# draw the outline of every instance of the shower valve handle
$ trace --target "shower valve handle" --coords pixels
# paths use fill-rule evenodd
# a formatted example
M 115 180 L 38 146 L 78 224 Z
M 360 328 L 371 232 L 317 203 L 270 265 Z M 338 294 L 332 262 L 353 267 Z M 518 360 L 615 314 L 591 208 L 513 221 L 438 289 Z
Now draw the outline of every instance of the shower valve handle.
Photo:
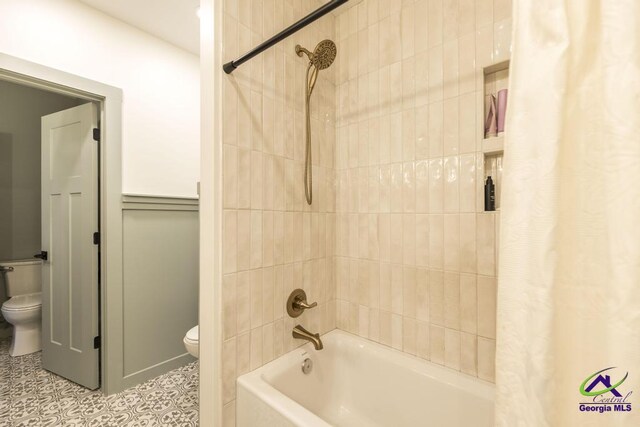
M 301 289 L 295 289 L 290 295 L 288 299 L 286 307 L 287 309 L 287 313 L 293 318 L 299 317 L 304 311 L 304 310 L 313 308 L 317 306 L 317 301 L 310 304 L 308 303 L 305 291 Z
M 304 309 L 308 309 L 313 308 L 317 306 L 317 302 L 312 302 L 314 303 L 309 304 L 305 301 L 304 300 L 296 299 L 293 304 L 296 307 Z

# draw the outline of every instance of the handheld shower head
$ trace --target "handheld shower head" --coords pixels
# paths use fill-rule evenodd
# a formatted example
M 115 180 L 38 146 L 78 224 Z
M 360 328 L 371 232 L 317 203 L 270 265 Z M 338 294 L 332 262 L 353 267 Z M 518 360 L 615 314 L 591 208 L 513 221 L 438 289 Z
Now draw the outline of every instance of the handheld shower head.
M 314 50 L 311 60 L 314 66 L 320 70 L 323 70 L 331 66 L 335 59 L 337 54 L 337 49 L 335 43 L 331 40 L 326 40 L 321 41 Z
M 323 70 L 331 66 L 337 55 L 337 49 L 335 43 L 331 40 L 326 39 L 317 44 L 313 52 L 310 51 L 296 44 L 296 53 L 300 56 L 306 54 L 311 64 L 319 70 Z
M 309 59 L 309 64 L 307 68 L 307 79 L 305 108 L 306 114 L 306 145 L 305 174 L 304 179 L 306 200 L 310 206 L 312 202 L 312 177 L 311 140 L 310 108 L 309 106 L 311 95 L 316 83 L 319 71 L 329 68 L 334 61 L 337 55 L 337 48 L 335 44 L 332 40 L 326 39 L 319 43 L 312 52 L 296 44 L 295 50 L 298 56 L 302 57 L 305 53 Z

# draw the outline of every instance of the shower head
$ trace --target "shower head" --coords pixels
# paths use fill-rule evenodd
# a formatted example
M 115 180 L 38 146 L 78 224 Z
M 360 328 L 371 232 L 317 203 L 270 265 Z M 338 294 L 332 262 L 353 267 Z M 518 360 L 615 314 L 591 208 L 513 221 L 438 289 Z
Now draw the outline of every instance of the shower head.
M 323 70 L 331 66 L 336 57 L 337 53 L 337 49 L 335 43 L 329 39 L 321 41 L 314 50 L 311 61 L 317 69 Z
M 307 55 L 312 65 L 319 70 L 323 70 L 331 66 L 337 55 L 337 48 L 335 44 L 332 40 L 327 39 L 320 42 L 312 52 L 298 45 L 296 47 L 296 53 L 301 57 L 303 53 Z

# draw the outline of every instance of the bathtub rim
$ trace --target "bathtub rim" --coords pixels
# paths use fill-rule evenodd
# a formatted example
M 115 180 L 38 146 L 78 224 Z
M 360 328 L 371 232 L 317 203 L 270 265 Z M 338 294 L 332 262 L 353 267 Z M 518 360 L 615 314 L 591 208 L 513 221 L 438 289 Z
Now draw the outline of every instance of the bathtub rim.
M 322 335 L 326 345 L 332 341 L 341 340 L 353 345 L 358 345 L 362 351 L 371 352 L 390 363 L 412 371 L 416 374 L 463 390 L 480 398 L 495 402 L 495 384 L 470 375 L 398 350 L 336 328 Z M 311 343 L 307 343 L 284 354 L 264 365 L 237 378 L 237 391 L 241 387 L 255 398 L 259 399 L 294 425 L 299 425 L 299 420 L 304 419 L 307 427 L 333 427 L 328 422 L 273 386 L 265 376 L 271 370 L 280 370 L 280 365 L 289 366 L 293 363 L 298 363 L 305 354 L 318 354 Z

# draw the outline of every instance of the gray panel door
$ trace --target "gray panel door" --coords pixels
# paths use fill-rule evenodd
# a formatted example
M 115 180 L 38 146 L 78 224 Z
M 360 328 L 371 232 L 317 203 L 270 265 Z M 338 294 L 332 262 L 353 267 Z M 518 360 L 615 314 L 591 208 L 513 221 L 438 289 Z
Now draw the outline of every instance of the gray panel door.
M 94 348 L 94 339 L 98 334 L 98 246 L 93 243 L 93 233 L 98 231 L 98 145 L 93 139 L 93 131 L 97 123 L 97 111 L 95 105 L 90 103 L 42 117 L 42 249 L 48 252 L 48 260 L 43 263 L 43 347 L 42 362 L 44 368 L 70 380 L 91 389 L 99 388 L 99 350 Z

